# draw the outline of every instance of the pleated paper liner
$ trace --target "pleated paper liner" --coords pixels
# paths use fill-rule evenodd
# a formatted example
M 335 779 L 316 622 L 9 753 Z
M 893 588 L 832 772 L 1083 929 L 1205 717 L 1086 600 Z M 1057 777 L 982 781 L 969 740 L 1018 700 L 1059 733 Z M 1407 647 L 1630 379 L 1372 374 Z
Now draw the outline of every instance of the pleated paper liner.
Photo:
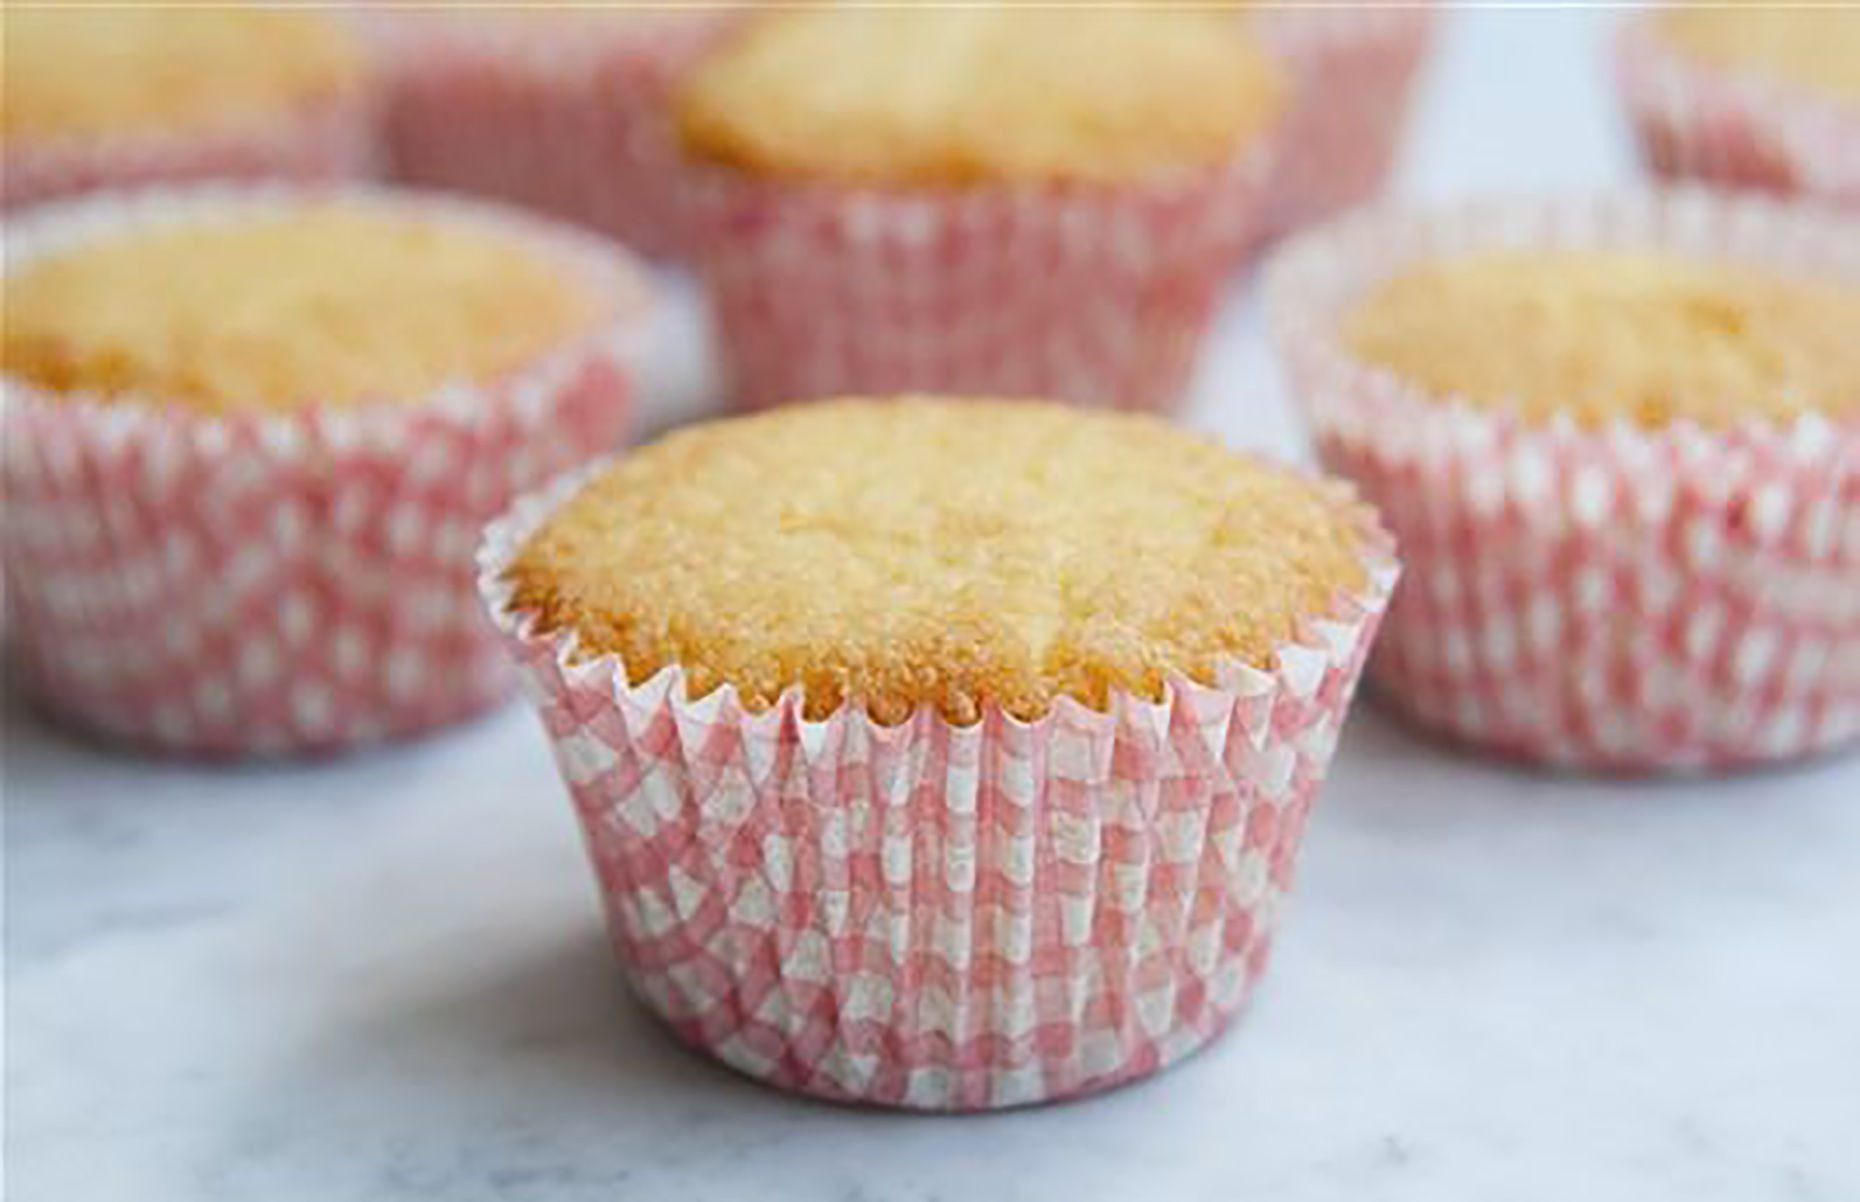
M 1824 98 L 1757 76 L 1726 70 L 1690 57 L 1661 34 L 1654 17 L 1643 15 L 1624 21 L 1616 47 L 1617 84 L 1645 160 L 1659 175 L 1793 195 L 1848 209 L 1860 209 L 1860 103 Z
M 1433 43 L 1438 16 L 1431 3 L 1398 7 L 1281 6 L 1242 11 L 1268 49 L 1292 66 L 1294 103 L 1277 169 L 1270 214 L 1262 234 L 1269 238 L 1368 202 L 1380 193 L 1394 166 L 1405 133 L 1421 70 Z
M 696 261 L 709 291 L 731 400 L 742 409 L 828 395 L 889 395 L 908 391 L 979 395 L 1047 396 L 1087 406 L 1172 409 L 1181 399 L 1220 290 L 1265 221 L 1276 150 L 1270 139 L 1228 165 L 1143 185 L 1010 185 L 892 190 L 773 180 L 718 166 L 688 165 L 683 192 Z
M 1338 334 L 1343 317 L 1378 284 L 1418 264 L 1495 248 L 1623 248 L 1729 261 L 1860 284 L 1860 226 L 1823 212 L 1690 191 L 1571 200 L 1474 202 L 1425 215 L 1370 212 L 1297 240 L 1272 267 L 1266 293 L 1280 353 L 1327 467 L 1353 480 L 1401 540 L 1407 573 L 1370 672 L 1378 697 L 1453 739 L 1553 766 L 1630 772 L 1721 769 L 1808 756 L 1860 737 L 1860 426 L 1821 417 L 1711 431 L 1686 422 L 1652 430 L 1625 421 L 1603 429 L 1527 422 L 1511 413 L 1433 396 L 1351 357 Z
M 823 720 L 807 720 L 795 690 L 763 713 L 747 712 L 729 686 L 692 700 L 677 666 L 634 686 L 615 657 L 580 655 L 572 633 L 540 634 L 512 602 L 504 571 L 530 534 L 586 480 L 583 474 L 525 500 L 490 531 L 480 553 L 481 587 L 537 705 L 582 826 L 620 962 L 633 989 L 679 1039 L 773 1086 L 848 1102 L 932 1110 L 991 1109 L 1063 1099 L 1150 1075 L 1200 1048 L 1234 1020 L 1263 970 L 1301 835 L 1396 571 L 1381 529 L 1364 530 L 1371 586 L 1311 619 L 1264 671 L 1232 663 L 1212 687 L 1174 678 L 1161 704 L 1119 694 L 1105 713 L 1065 699 L 1034 723 L 990 711 L 976 726 L 955 727 L 929 709 L 888 728 L 851 703 Z
M 599 13 L 534 14 L 522 19 L 480 11 L 370 14 L 366 24 L 381 48 L 388 81 L 386 138 L 397 179 L 504 200 L 589 226 L 653 257 L 676 257 L 683 248 L 677 193 L 678 160 L 667 93 L 689 64 L 745 15 L 741 9 L 683 9 L 619 20 Z
M 225 222 L 299 203 L 334 200 L 519 238 L 595 289 L 608 310 L 598 328 L 499 378 L 459 380 L 418 401 L 207 417 L 177 406 L 48 394 L 22 378 L 6 375 L 0 479 L 8 509 L 0 534 L 13 662 L 41 707 L 86 730 L 166 751 L 209 756 L 325 752 L 447 725 L 502 700 L 513 682 L 473 587 L 472 552 L 484 524 L 524 491 L 615 446 L 626 430 L 645 293 L 632 261 L 605 242 L 487 206 L 362 188 L 223 187 L 137 193 L 45 209 L 8 231 L 9 270 L 94 237 L 184 222 Z

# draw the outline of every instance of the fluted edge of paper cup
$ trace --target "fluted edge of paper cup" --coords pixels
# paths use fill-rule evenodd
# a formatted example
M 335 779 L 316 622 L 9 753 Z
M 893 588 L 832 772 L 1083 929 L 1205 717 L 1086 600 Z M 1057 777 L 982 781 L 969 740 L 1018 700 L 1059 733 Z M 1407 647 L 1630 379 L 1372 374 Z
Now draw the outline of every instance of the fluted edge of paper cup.
M 1700 61 L 1672 44 L 1657 28 L 1657 14 L 1642 14 L 1623 20 L 1615 44 L 1616 85 L 1646 160 L 1660 175 L 1795 194 L 1849 209 L 1860 209 L 1860 103 L 1824 97 L 1782 82 Z
M 1421 213 L 1380 209 L 1297 238 L 1267 270 L 1266 309 L 1280 358 L 1328 468 L 1354 480 L 1401 540 L 1408 581 L 1393 603 L 1370 675 L 1376 693 L 1428 727 L 1464 743 L 1557 767 L 1630 773 L 1715 771 L 1808 756 L 1860 738 L 1860 424 L 1817 415 L 1710 430 L 1685 421 L 1652 430 L 1624 420 L 1598 428 L 1521 420 L 1512 410 L 1435 396 L 1351 355 L 1339 334 L 1344 315 L 1374 286 L 1421 263 L 1491 248 L 1615 247 L 1741 262 L 1810 277 L 1860 282 L 1860 225 L 1835 211 L 1689 189 L 1562 199 L 1486 199 Z
M 377 128 L 382 97 L 372 80 L 365 80 L 332 95 L 308 99 L 284 109 L 188 129 L 14 140 L 6 146 L 0 181 L 0 207 L 14 216 L 31 207 L 67 201 L 88 194 L 138 188 L 271 179 L 304 183 L 358 179 L 371 175 L 378 165 Z
M 1261 236 L 1265 240 L 1372 200 L 1387 181 L 1407 129 L 1414 98 L 1439 25 L 1439 11 L 1431 2 L 1400 7 L 1287 7 L 1243 12 L 1270 53 L 1288 65 L 1294 77 L 1296 110 L 1280 151 L 1271 216 Z
M 0 377 L 1 471 L 8 507 L 4 535 L 11 657 L 41 706 L 76 727 L 159 751 L 210 757 L 325 753 L 447 725 L 502 700 L 512 682 L 474 591 L 470 556 L 483 526 L 520 493 L 619 444 L 631 415 L 633 382 L 653 313 L 643 269 L 603 239 L 495 206 L 359 184 L 315 186 L 270 183 L 147 190 L 50 205 L 14 222 L 8 234 L 9 274 L 58 249 L 126 231 L 194 222 L 224 222 L 326 201 L 472 227 L 528 245 L 592 291 L 605 311 L 592 326 L 512 372 L 444 384 L 423 400 L 210 416 L 154 401 L 51 393 L 10 372 Z
M 382 69 L 387 94 L 383 123 L 386 156 L 395 177 L 417 186 L 448 188 L 525 205 L 597 229 L 639 252 L 661 258 L 678 257 L 685 243 L 676 197 L 678 156 L 669 109 L 669 92 L 687 67 L 748 16 L 740 9 L 685 10 L 617 22 L 592 14 L 557 14 L 548 20 L 496 21 L 480 13 L 369 13 L 361 19 Z
M 478 557 L 482 598 L 519 662 L 578 813 L 620 961 L 632 988 L 676 1036 L 746 1075 L 782 1088 L 854 1103 L 927 1110 L 991 1110 L 1091 1094 L 1153 1073 L 1203 1047 L 1238 1014 L 1263 968 L 1304 823 L 1397 572 L 1390 539 L 1363 506 L 1365 589 L 1312 616 L 1263 669 L 1226 663 L 1211 686 L 1172 676 L 1159 703 L 1119 693 L 1103 713 L 1064 697 L 1041 719 L 1023 722 L 992 708 L 976 725 L 958 728 L 927 707 L 897 727 L 878 724 L 854 701 L 822 720 L 807 720 L 798 688 L 761 713 L 748 712 L 729 685 L 693 700 L 676 664 L 633 686 L 615 656 L 582 656 L 572 632 L 538 632 L 532 614 L 514 608 L 505 570 L 541 523 L 600 469 L 593 467 L 522 501 L 488 531 Z
M 1088 407 L 1170 410 L 1182 401 L 1220 290 L 1243 262 L 1265 222 L 1281 138 L 1275 129 L 1218 167 L 1174 172 L 1131 184 L 1003 184 L 950 188 L 897 188 L 775 178 L 684 156 L 679 186 L 691 254 L 708 288 L 733 407 L 749 410 L 812 397 L 925 391 L 967 395 L 1048 396 Z

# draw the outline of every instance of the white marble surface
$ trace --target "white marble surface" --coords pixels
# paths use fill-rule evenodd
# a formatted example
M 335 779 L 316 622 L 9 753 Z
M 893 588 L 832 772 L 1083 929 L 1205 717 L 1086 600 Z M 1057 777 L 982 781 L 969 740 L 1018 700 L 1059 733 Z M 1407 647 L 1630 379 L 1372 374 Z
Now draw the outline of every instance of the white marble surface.
M 1210 1052 L 1148 1084 L 1084 1103 L 1000 1117 L 929 1118 L 838 1110 L 774 1095 L 673 1048 L 625 997 L 610 963 L 573 828 L 534 720 L 513 708 L 453 734 L 342 764 L 205 771 L 139 761 L 66 740 L 10 705 L 4 713 L 7 1197 L 24 1202 L 697 1199 L 831 1199 L 854 1202 L 1008 1199 L 1545 1200 L 1850 1202 L 1860 1196 L 1860 759 L 1713 783 L 1634 785 L 1538 777 L 1450 756 L 1359 710 L 1317 815 L 1278 956 L 1252 1015 Z M 1404 184 L 1420 195 L 1491 186 L 1604 184 L 1627 173 L 1601 78 L 1597 13 L 1489 11 L 1464 14 L 1444 53 Z M 1241 443 L 1289 450 L 1296 442 L 1244 296 L 1235 298 L 1191 417 Z

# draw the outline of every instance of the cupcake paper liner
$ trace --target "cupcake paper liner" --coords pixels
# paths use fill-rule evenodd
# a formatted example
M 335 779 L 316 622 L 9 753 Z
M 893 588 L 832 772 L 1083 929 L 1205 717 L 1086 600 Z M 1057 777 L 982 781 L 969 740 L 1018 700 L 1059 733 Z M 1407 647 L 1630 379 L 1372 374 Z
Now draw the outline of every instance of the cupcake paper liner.
M 1550 765 L 1627 772 L 1720 769 L 1810 755 L 1860 737 L 1860 425 L 1818 417 L 1710 431 L 1686 422 L 1651 430 L 1625 421 L 1602 429 L 1526 422 L 1511 413 L 1433 396 L 1351 357 L 1338 336 L 1342 319 L 1376 285 L 1420 263 L 1497 247 L 1619 247 L 1746 262 L 1783 271 L 1860 282 L 1860 231 L 1850 220 L 1778 204 L 1679 191 L 1591 200 L 1475 203 L 1426 216 L 1370 212 L 1298 241 L 1271 269 L 1267 295 L 1281 354 L 1326 466 L 1354 480 L 1401 541 L 1409 578 L 1394 602 L 1370 677 L 1377 694 L 1426 726 L 1471 744 Z
M 1652 16 L 1625 21 L 1617 45 L 1618 86 L 1646 161 L 1663 178 L 1696 178 L 1714 183 L 1804 196 L 1844 208 L 1860 210 L 1860 104 L 1823 98 L 1756 76 L 1726 70 L 1690 57 L 1662 36 Z
M 10 268 L 97 235 L 174 222 L 224 220 L 296 200 L 335 199 L 473 226 L 528 242 L 608 296 L 612 312 L 599 328 L 500 378 L 452 383 L 426 400 L 209 417 L 170 406 L 52 395 L 9 373 L 0 406 L 6 428 L 0 470 L 8 514 L 0 532 L 12 659 L 40 704 L 76 725 L 157 749 L 207 756 L 320 752 L 437 727 L 483 709 L 507 695 L 513 679 L 477 601 L 471 555 L 483 526 L 524 491 L 617 445 L 630 412 L 634 315 L 643 299 L 629 262 L 606 243 L 482 206 L 355 187 L 325 191 L 250 186 L 146 192 L 43 210 L 9 232 Z
M 1263 232 L 1268 238 L 1372 200 L 1381 190 L 1394 165 L 1407 124 L 1419 72 L 1433 41 L 1437 12 L 1430 6 L 1395 8 L 1296 7 L 1267 9 L 1247 14 L 1269 51 L 1291 64 L 1295 99 L 1277 169 L 1269 221 Z
M 635 686 L 615 657 L 580 654 L 573 631 L 544 634 L 513 603 L 504 571 L 531 534 L 588 477 L 583 473 L 521 503 L 489 532 L 480 554 L 480 589 L 521 665 L 582 825 L 616 950 L 631 987 L 679 1039 L 768 1084 L 841 1101 L 929 1110 L 990 1109 L 1050 1101 L 1099 1090 L 1155 1072 L 1201 1047 L 1235 1018 L 1264 967 L 1307 816 L 1396 571 L 1380 528 L 1364 531 L 1371 586 L 1308 623 L 1265 670 L 1228 664 L 1212 687 L 1174 678 L 1160 704 L 1118 694 L 1107 713 L 1062 698 L 1042 720 L 1022 723 L 992 708 L 976 726 L 955 727 L 927 708 L 888 728 L 851 703 L 823 720 L 805 719 L 798 689 L 763 713 L 748 713 L 728 686 L 694 701 L 676 665 Z
M 387 61 L 390 87 L 386 134 L 396 176 L 404 181 L 508 200 L 595 228 L 646 254 L 670 258 L 682 248 L 676 190 L 678 156 L 667 108 L 667 91 L 685 67 L 741 17 L 739 12 L 668 11 L 662 20 L 616 20 L 558 14 L 549 19 L 499 20 L 487 13 L 376 14 L 373 21 Z
M 1006 186 L 896 191 L 768 180 L 712 165 L 687 168 L 685 194 L 693 250 L 710 293 L 731 402 L 744 409 L 821 396 L 910 392 L 1046 396 L 1094 407 L 1167 408 L 1179 403 L 1220 287 L 1257 232 L 1267 198 L 1273 151 L 1264 145 L 1231 165 L 1146 186 Z
M 375 165 L 376 107 L 370 94 L 359 92 L 303 104 L 284 112 L 201 129 L 174 132 L 12 141 L 6 146 L 0 180 L 0 206 L 9 211 L 90 192 L 214 180 L 335 180 L 368 175 Z

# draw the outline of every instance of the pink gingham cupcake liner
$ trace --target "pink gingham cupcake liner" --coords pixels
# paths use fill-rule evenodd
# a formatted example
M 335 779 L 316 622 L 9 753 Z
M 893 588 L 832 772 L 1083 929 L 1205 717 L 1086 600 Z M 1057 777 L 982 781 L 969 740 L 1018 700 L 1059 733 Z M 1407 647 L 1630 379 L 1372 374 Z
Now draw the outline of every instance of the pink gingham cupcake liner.
M 1523 421 L 1511 413 L 1433 396 L 1351 356 L 1339 337 L 1340 322 L 1375 286 L 1420 263 L 1500 247 L 1617 247 L 1741 261 L 1788 272 L 1860 282 L 1860 227 L 1831 213 L 1689 191 L 1563 201 L 1469 203 L 1429 215 L 1371 212 L 1300 239 L 1270 269 L 1267 298 L 1287 375 L 1312 424 L 1323 463 L 1354 481 L 1401 540 L 1408 581 L 1395 599 L 1370 677 L 1376 694 L 1423 725 L 1463 742 L 1549 765 L 1624 773 L 1715 770 L 1806 757 L 1860 737 L 1860 425 L 1819 417 L 1711 431 L 1686 422 L 1654 430 L 1624 422 L 1601 430 Z
M 676 665 L 635 686 L 615 657 L 583 655 L 572 631 L 543 634 L 513 602 L 505 570 L 531 534 L 585 481 L 584 472 L 522 502 L 489 531 L 479 556 L 481 591 L 520 664 L 581 822 L 619 960 L 631 987 L 678 1038 L 745 1074 L 781 1088 L 846 1102 L 929 1110 L 982 1110 L 1052 1101 L 1108 1088 L 1155 1072 L 1199 1049 L 1235 1019 L 1263 970 L 1289 885 L 1299 840 L 1397 569 L 1380 527 L 1364 530 L 1369 586 L 1306 624 L 1264 670 L 1231 663 L 1210 687 L 1175 677 L 1160 704 L 1119 694 L 1105 713 L 1064 698 L 1034 723 L 990 711 L 976 726 L 955 727 L 929 709 L 888 728 L 851 703 L 823 720 L 807 720 L 796 689 L 764 713 L 747 712 L 730 686 L 693 700 Z
M 1406 129 L 1420 70 L 1432 43 L 1438 15 L 1430 3 L 1400 7 L 1278 7 L 1249 12 L 1246 18 L 1269 50 L 1291 65 L 1294 101 L 1276 174 L 1270 218 L 1263 232 L 1268 238 L 1370 201 L 1379 194 L 1393 167 Z
M 376 106 L 370 91 L 358 89 L 341 95 L 320 98 L 274 114 L 253 114 L 220 124 L 181 131 L 15 140 L 6 145 L 0 180 L 0 208 L 10 211 L 91 192 L 215 180 L 264 180 L 331 181 L 368 175 L 375 166 Z
M 596 14 L 555 13 L 549 19 L 509 20 L 482 13 L 374 14 L 368 23 L 377 34 L 390 80 L 385 136 L 397 179 L 509 201 L 589 226 L 649 255 L 674 257 L 682 247 L 676 189 L 678 155 L 667 105 L 667 92 L 686 67 L 743 15 L 729 10 L 680 9 L 620 23 Z
M 1816 96 L 1760 76 L 1728 70 L 1694 59 L 1663 36 L 1653 15 L 1624 21 L 1617 44 L 1618 86 L 1645 160 L 1664 179 L 1692 178 L 1719 184 L 1800 196 L 1850 209 L 1860 208 L 1860 105 Z
M 1261 145 L 1231 164 L 1144 185 L 1007 185 L 949 189 L 892 190 L 767 179 L 715 165 L 690 165 L 684 190 L 693 254 L 709 290 L 730 400 L 747 409 L 818 396 L 935 393 L 1046 396 L 1088 406 L 1158 409 L 1179 403 L 1222 284 L 1256 235 L 1267 203 L 1273 149 Z
M 352 186 L 328 190 L 242 186 L 153 191 L 44 209 L 9 230 L 9 270 L 99 235 L 170 223 L 230 221 L 301 201 L 335 199 L 520 237 L 598 289 L 612 309 L 600 328 L 501 378 L 456 381 L 424 401 L 211 417 L 151 404 L 51 395 L 11 373 L 4 377 L 0 486 L 8 509 L 0 534 L 12 664 L 43 708 L 76 726 L 158 750 L 206 756 L 325 752 L 447 725 L 503 699 L 514 681 L 476 599 L 471 554 L 483 525 L 524 491 L 617 445 L 629 418 L 634 332 L 645 299 L 631 263 L 607 243 L 487 207 Z

